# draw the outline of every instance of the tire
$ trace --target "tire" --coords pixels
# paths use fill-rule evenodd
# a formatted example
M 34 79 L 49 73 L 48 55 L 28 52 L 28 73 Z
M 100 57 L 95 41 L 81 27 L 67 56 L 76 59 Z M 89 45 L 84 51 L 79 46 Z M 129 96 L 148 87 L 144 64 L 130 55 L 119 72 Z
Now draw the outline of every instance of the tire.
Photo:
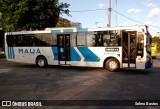
M 41 68 L 43 68 L 47 66 L 48 64 L 46 58 L 42 56 L 41 56 L 37 58 L 36 61 L 36 65 Z
M 112 72 L 116 71 L 120 69 L 120 65 L 117 59 L 113 58 L 111 58 L 107 60 L 105 64 L 105 68 L 110 71 Z

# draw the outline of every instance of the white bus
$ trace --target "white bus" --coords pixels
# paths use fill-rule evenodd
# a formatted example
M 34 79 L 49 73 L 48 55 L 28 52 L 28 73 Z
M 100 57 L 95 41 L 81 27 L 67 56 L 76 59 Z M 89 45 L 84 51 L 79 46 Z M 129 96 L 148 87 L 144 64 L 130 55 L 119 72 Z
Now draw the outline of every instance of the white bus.
M 115 71 L 120 68 L 146 69 L 152 67 L 151 59 L 147 52 L 149 46 L 151 42 L 150 39 L 150 34 L 148 31 L 148 26 L 142 25 L 136 25 L 138 26 L 121 27 L 99 28 L 92 29 L 84 28 L 47 28 L 42 31 L 29 31 L 13 32 L 9 32 L 5 33 L 5 51 L 7 60 L 10 61 L 35 64 L 41 67 L 45 67 L 48 65 L 63 65 L 72 66 L 95 67 L 103 67 L 111 71 Z

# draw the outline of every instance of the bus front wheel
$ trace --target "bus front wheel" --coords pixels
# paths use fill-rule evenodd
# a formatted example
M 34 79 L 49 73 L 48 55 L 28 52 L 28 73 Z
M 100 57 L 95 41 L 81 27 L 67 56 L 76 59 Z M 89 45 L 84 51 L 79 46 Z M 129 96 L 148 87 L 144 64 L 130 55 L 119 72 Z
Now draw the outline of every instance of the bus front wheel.
M 120 67 L 120 65 L 117 59 L 113 58 L 111 58 L 107 60 L 105 64 L 105 68 L 110 71 L 112 72 L 117 71 Z
M 44 56 L 41 56 L 37 57 L 36 61 L 36 65 L 41 68 L 43 68 L 47 66 L 47 61 L 45 57 Z

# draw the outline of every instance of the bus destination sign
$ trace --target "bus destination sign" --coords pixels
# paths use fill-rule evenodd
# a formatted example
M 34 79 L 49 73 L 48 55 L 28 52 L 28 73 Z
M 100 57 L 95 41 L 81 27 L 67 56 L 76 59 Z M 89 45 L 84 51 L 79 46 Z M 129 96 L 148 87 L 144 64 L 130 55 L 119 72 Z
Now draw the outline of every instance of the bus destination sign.
M 119 48 L 105 48 L 105 51 L 108 52 L 118 52 L 119 50 Z

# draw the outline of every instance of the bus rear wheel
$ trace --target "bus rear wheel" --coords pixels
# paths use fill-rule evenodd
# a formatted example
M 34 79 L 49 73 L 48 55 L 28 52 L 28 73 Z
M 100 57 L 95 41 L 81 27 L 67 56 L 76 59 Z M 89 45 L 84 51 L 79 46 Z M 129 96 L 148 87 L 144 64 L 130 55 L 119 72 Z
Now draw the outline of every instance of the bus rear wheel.
M 43 68 L 47 66 L 48 65 L 47 62 L 46 58 L 44 56 L 40 56 L 38 57 L 37 57 L 36 61 L 36 65 L 41 68 Z
M 111 58 L 107 60 L 105 64 L 105 68 L 110 71 L 112 72 L 117 71 L 120 67 L 120 65 L 117 59 L 113 58 Z

